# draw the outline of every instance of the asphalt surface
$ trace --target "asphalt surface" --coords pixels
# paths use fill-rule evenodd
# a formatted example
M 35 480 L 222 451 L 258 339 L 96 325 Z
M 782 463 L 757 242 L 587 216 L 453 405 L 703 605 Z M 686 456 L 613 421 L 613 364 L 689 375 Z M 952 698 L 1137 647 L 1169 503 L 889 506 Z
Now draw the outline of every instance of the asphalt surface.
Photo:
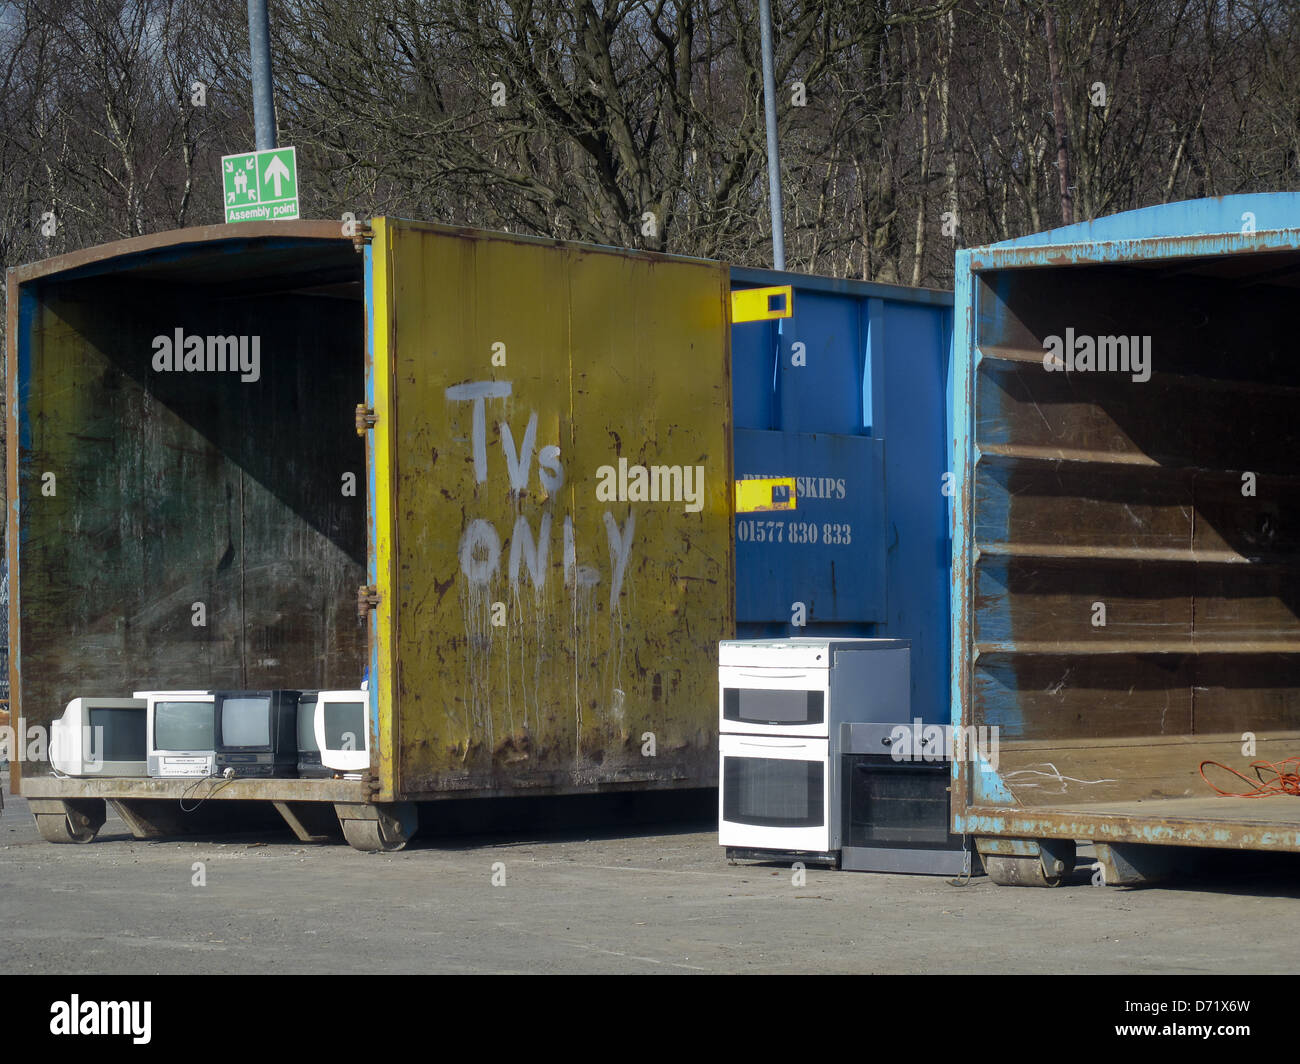
M 22 799 L 8 796 L 0 825 L 0 970 L 10 973 L 164 974 L 199 973 L 1173 973 L 1296 972 L 1290 932 L 1300 919 L 1300 862 L 1285 854 L 1249 870 L 1234 868 L 1160 888 L 1093 887 L 1085 854 L 1071 882 L 1057 889 L 1000 888 L 981 877 L 959 886 L 943 878 L 863 874 L 808 868 L 800 885 L 787 866 L 728 863 L 707 824 L 421 839 L 397 854 L 362 854 L 343 844 L 303 845 L 288 833 L 139 842 L 112 812 L 95 842 L 77 847 L 42 842 Z

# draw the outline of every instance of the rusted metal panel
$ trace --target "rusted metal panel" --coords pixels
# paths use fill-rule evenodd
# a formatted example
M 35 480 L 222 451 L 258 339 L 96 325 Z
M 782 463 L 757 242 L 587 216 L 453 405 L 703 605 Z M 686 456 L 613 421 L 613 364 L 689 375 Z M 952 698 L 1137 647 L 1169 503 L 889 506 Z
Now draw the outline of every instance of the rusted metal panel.
M 115 779 L 103 778 L 61 779 L 54 777 L 29 775 L 24 781 L 24 797 L 31 799 L 136 798 L 183 800 L 188 807 L 201 800 L 258 800 L 296 802 L 356 802 L 368 800 L 369 791 L 364 781 L 317 779 L 248 779 L 196 781 L 192 779 Z
M 191 283 L 243 280 L 244 284 L 302 274 L 302 241 L 322 241 L 325 245 L 352 246 L 342 235 L 338 221 L 304 220 L 299 221 L 242 223 L 238 226 L 213 225 L 161 232 L 91 247 L 8 269 L 9 284 L 22 285 L 48 277 L 105 273 L 154 280 L 183 276 Z M 220 244 L 231 257 L 190 253 Z M 241 251 L 256 250 L 255 262 L 243 257 Z M 336 270 L 340 268 L 336 259 L 332 261 Z
M 379 590 L 390 603 L 396 666 L 392 696 L 398 797 L 587 790 L 609 783 L 705 786 L 716 779 L 714 643 L 732 633 L 731 438 L 726 266 L 377 219 L 372 253 L 387 263 L 387 330 L 377 331 L 374 365 L 392 372 L 392 584 Z
M 1295 595 L 1300 482 L 1292 470 L 1300 380 L 1293 356 L 1293 290 L 1300 281 L 1300 232 L 1285 207 L 1294 197 L 1250 196 L 1157 208 L 958 255 L 955 422 L 953 725 L 997 729 L 1003 741 L 996 773 L 959 768 L 957 826 L 975 833 L 1294 850 L 1300 837 L 1300 801 L 1217 798 L 1197 775 L 1200 761 L 1211 758 L 1245 770 L 1253 759 L 1294 756 L 1300 732 L 1300 600 Z M 1068 369 L 1051 359 L 1068 351 Z
M 981 836 L 1048 837 L 1224 849 L 1300 851 L 1300 836 L 1291 796 L 1251 801 L 1249 808 L 1209 799 L 1177 799 L 1151 809 L 1149 802 L 1116 803 L 1105 810 L 1073 805 L 1059 811 L 1040 807 L 1008 808 L 992 806 L 972 806 L 963 811 L 960 830 Z
M 9 575 L 7 608 L 9 612 L 8 634 L 9 644 L 8 662 L 9 694 L 3 726 L 15 726 L 19 715 L 21 664 L 20 652 L 21 631 L 17 622 L 20 606 L 20 591 L 14 575 L 17 571 L 18 557 L 16 530 L 18 526 L 18 469 L 16 459 L 19 403 L 16 383 L 19 369 L 20 306 L 24 300 L 30 301 L 10 272 L 7 281 L 5 403 L 6 447 L 5 486 L 6 570 Z M 9 782 L 11 793 L 21 793 L 21 763 L 14 758 L 10 763 Z

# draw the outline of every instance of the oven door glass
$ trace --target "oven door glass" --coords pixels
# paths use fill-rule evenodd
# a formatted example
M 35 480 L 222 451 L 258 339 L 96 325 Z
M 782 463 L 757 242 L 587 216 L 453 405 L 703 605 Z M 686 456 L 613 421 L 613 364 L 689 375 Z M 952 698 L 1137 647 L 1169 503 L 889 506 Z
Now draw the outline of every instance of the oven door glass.
M 836 811 L 830 808 L 830 767 L 827 757 L 827 741 L 740 736 L 722 736 L 721 746 L 720 841 L 725 845 L 780 849 L 829 850 L 831 822 Z
M 823 800 L 825 765 L 821 762 L 781 760 L 746 756 L 724 758 L 724 818 L 733 823 L 772 827 L 816 827 L 824 824 L 825 814 Z
M 825 722 L 825 697 L 822 691 L 791 691 L 728 687 L 722 690 L 723 720 L 735 723 L 781 726 L 820 724 Z
M 828 737 L 829 701 L 829 669 L 792 670 L 762 669 L 730 666 L 719 668 L 719 728 L 722 733 L 792 736 Z
M 949 824 L 949 800 L 950 770 L 948 762 L 898 761 L 876 755 L 845 755 L 844 760 L 845 805 L 844 846 L 944 847 L 953 844 Z

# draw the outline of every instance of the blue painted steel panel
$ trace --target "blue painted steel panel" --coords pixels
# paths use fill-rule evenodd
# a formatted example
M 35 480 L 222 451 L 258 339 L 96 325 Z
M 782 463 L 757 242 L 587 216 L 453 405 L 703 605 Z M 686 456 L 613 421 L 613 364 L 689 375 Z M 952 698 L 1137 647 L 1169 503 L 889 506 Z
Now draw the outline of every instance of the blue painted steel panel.
M 951 340 L 951 314 L 911 302 L 880 300 L 882 315 L 873 316 L 872 329 L 879 332 L 884 362 L 883 393 L 873 395 L 872 424 L 882 426 L 886 454 L 887 576 L 888 602 L 886 620 L 877 630 L 879 635 L 911 639 L 913 714 L 928 723 L 942 723 L 948 715 L 949 594 L 951 552 L 947 520 L 949 500 L 944 493 L 950 431 L 946 418 L 947 365 Z
M 969 504 L 972 455 L 971 427 L 972 423 L 971 388 L 976 283 L 970 268 L 970 251 L 957 251 L 954 278 L 954 310 L 952 326 L 951 370 L 948 393 L 951 450 L 948 465 L 952 477 L 949 487 L 948 525 L 952 544 L 952 579 L 950 585 L 950 651 L 949 660 L 951 701 L 949 721 L 954 730 L 963 726 L 963 709 L 970 702 L 969 679 L 964 651 L 966 633 L 970 624 L 967 570 L 970 563 L 971 529 Z M 966 796 L 967 764 L 954 759 L 952 763 L 954 807 L 959 812 Z M 971 796 L 977 802 L 993 800 L 990 794 L 976 793 Z M 977 775 L 973 784 L 977 789 L 981 783 Z M 960 816 L 954 818 L 954 826 L 960 825 Z
M 758 287 L 789 284 L 804 292 L 836 293 L 857 300 L 874 298 L 951 310 L 953 303 L 953 294 L 944 290 L 789 272 L 760 268 L 733 266 L 729 272 L 734 288 Z
M 856 435 L 864 431 L 862 387 L 865 356 L 861 328 L 861 302 L 836 294 L 804 291 L 796 293 L 794 317 L 780 323 L 777 385 L 780 429 L 789 432 L 825 432 Z
M 745 574 L 736 587 L 737 621 L 790 623 L 794 602 L 803 602 L 809 623 L 884 621 L 885 573 L 885 519 L 882 441 L 863 436 L 791 433 L 738 429 L 735 434 L 736 478 L 796 476 L 796 509 L 736 515 L 736 572 Z
M 778 322 L 737 324 L 732 330 L 734 415 L 737 432 L 736 475 L 805 475 L 801 436 L 810 433 L 870 438 L 875 443 L 862 455 L 881 455 L 884 492 L 877 496 L 870 464 L 835 466 L 850 500 L 880 499 L 870 536 L 860 537 L 856 515 L 848 573 L 836 562 L 832 595 L 827 559 L 814 550 L 793 580 L 801 585 L 812 581 L 807 598 L 836 604 L 828 618 L 815 611 L 807 628 L 791 627 L 787 582 L 772 582 L 791 562 L 788 544 L 737 544 L 737 614 L 742 636 L 836 634 L 907 638 L 912 641 L 913 714 L 932 724 L 946 720 L 949 708 L 949 504 L 943 490 L 952 433 L 947 384 L 951 361 L 952 297 L 948 292 L 733 267 L 733 288 L 793 285 L 793 317 Z M 742 430 L 768 430 L 772 435 L 759 452 Z M 795 343 L 803 343 L 804 367 L 792 364 Z
M 365 319 L 364 391 L 366 409 L 373 411 L 376 405 L 376 371 L 375 362 L 376 340 L 376 317 L 373 244 L 368 240 L 363 247 L 363 292 Z M 371 610 L 366 622 L 372 629 L 368 636 L 368 649 L 365 676 L 370 727 L 377 727 L 380 718 L 379 697 L 381 671 L 379 638 L 374 637 L 378 629 L 378 615 Z M 366 522 L 368 544 L 374 543 L 375 531 L 381 525 L 381 516 L 378 510 L 379 493 L 376 478 L 376 464 L 373 457 L 373 434 L 366 442 L 367 509 Z M 375 549 L 367 549 L 367 587 L 375 588 L 380 586 L 379 560 Z
M 1235 233 L 1294 228 L 1300 225 L 1300 192 L 1245 194 L 1163 204 L 1062 227 L 990 245 L 991 248 L 1032 247 L 1089 242 L 1106 242 L 1147 238 L 1173 238 L 1212 234 Z
M 732 365 L 733 423 L 736 427 L 764 430 L 778 428 L 778 421 L 775 415 L 775 391 L 774 386 L 777 348 L 777 321 L 762 321 L 735 325 L 732 329 Z
M 37 319 L 38 301 L 33 285 L 19 290 L 19 317 L 17 341 L 18 353 L 14 394 L 9 397 L 9 401 L 16 405 L 16 423 L 18 427 L 19 448 L 28 452 L 32 446 L 32 426 L 29 418 L 24 416 L 30 396 L 33 355 L 32 346 L 35 339 L 35 324 Z M 18 499 L 10 499 L 11 506 L 18 507 Z

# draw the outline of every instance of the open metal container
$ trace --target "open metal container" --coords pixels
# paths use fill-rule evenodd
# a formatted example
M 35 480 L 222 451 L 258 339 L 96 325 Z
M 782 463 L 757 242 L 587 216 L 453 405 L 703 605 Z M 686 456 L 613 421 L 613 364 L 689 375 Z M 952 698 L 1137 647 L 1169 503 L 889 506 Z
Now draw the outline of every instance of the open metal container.
M 311 803 L 331 802 L 353 844 L 382 849 L 402 844 L 414 826 L 414 802 L 435 797 L 708 785 L 716 773 L 714 643 L 733 632 L 728 280 L 727 265 L 379 218 L 353 242 L 335 222 L 253 223 L 162 234 L 88 250 L 9 273 L 9 556 L 14 718 L 46 725 L 74 695 L 152 689 L 354 688 L 369 667 L 373 763 L 364 780 L 59 780 L 20 762 L 22 788 L 48 837 L 91 836 L 109 798 L 142 834 L 173 830 L 177 797 L 274 800 L 304 837 L 313 835 Z
M 1300 439 L 1300 361 L 1296 357 L 1295 309 L 1300 287 L 1300 196 L 1290 193 L 1174 203 L 958 253 L 955 296 L 952 723 L 980 753 L 955 766 L 955 829 L 976 835 L 990 875 L 1001 882 L 1054 883 L 1072 866 L 1076 840 L 1092 840 L 1107 883 L 1153 879 L 1207 848 L 1300 851 L 1300 797 L 1220 797 L 1199 774 L 1202 761 L 1218 761 L 1255 778 L 1249 763 L 1300 755 L 1300 481 L 1295 468 Z M 1247 791 L 1247 785 L 1212 765 L 1204 773 L 1224 790 Z

